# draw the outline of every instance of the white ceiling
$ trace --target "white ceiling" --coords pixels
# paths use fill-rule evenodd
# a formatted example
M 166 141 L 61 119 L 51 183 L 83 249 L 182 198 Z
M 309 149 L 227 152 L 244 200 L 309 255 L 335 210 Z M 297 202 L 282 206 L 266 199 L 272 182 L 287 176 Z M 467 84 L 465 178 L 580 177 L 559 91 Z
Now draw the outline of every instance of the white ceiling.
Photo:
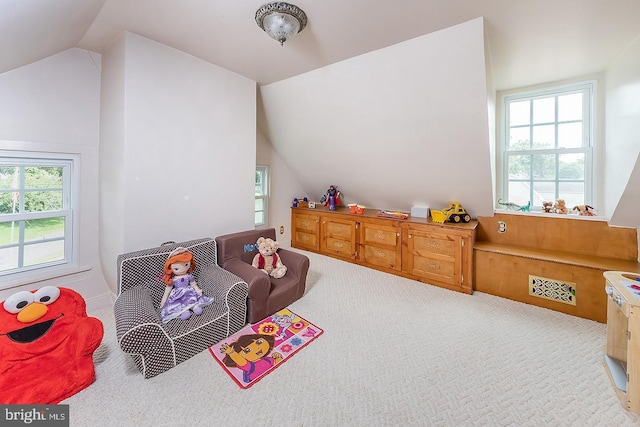
M 303 32 L 282 47 L 259 29 L 254 20 L 255 12 L 265 1 L 258 0 L 0 0 L 0 72 L 20 67 L 74 46 L 101 53 L 123 31 L 129 31 L 175 48 L 264 84 L 275 82 L 336 62 L 467 21 L 481 16 L 485 17 L 495 86 L 498 90 L 580 76 L 604 70 L 640 33 L 640 0 L 394 0 L 294 0 L 306 13 L 310 21 Z

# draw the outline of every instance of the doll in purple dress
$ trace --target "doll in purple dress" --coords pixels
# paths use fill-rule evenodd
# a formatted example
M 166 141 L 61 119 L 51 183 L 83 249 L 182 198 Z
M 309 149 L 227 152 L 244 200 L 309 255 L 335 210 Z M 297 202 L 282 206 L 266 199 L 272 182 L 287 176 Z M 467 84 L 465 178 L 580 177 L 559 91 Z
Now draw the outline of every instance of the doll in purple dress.
M 198 286 L 192 273 L 196 269 L 196 264 L 192 253 L 183 247 L 179 247 L 170 253 L 164 267 L 164 271 L 163 280 L 166 285 L 165 291 L 160 305 L 161 309 L 160 316 L 163 323 L 167 323 L 171 320 L 179 317 L 183 320 L 188 319 L 192 313 L 198 315 L 202 313 L 204 307 L 214 302 L 213 298 L 204 296 L 202 291 Z

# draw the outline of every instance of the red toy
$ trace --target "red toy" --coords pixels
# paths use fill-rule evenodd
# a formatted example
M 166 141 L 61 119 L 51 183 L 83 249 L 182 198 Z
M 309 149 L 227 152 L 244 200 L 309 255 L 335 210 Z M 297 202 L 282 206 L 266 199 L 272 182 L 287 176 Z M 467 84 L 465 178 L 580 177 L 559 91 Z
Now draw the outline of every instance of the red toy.
M 7 298 L 0 307 L 0 404 L 55 404 L 73 395 L 90 385 L 96 379 L 92 355 L 101 342 L 104 333 L 102 324 L 98 319 L 87 316 L 85 302 L 81 295 L 70 289 L 47 286 L 33 292 L 21 291 Z

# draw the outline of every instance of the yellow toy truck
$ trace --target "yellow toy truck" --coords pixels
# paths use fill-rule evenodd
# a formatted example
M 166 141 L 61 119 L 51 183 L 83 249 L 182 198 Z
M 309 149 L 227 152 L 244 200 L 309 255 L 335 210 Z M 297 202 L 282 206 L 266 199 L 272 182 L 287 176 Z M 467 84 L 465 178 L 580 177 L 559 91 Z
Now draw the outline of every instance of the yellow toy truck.
M 446 221 L 457 223 L 463 222 L 468 223 L 471 219 L 470 215 L 466 211 L 458 202 L 450 202 L 449 206 L 441 211 L 431 210 L 431 214 L 433 222 L 439 223 L 443 223 Z

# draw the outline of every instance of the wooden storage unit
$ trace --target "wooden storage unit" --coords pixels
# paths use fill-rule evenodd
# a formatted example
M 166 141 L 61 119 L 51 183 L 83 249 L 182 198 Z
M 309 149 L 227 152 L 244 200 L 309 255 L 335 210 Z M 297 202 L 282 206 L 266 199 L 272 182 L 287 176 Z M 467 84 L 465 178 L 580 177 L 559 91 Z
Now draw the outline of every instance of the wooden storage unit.
M 605 349 L 604 366 L 619 399 L 624 407 L 633 412 L 640 414 L 640 300 L 628 286 L 640 284 L 637 280 L 640 275 L 628 272 L 610 271 L 604 273 L 606 284 L 605 293 L 609 296 L 607 308 L 607 341 Z
M 466 224 L 443 224 L 433 223 L 430 219 L 412 218 L 405 220 L 377 217 L 378 210 L 367 209 L 363 215 L 349 213 L 346 208 L 340 207 L 335 211 L 330 211 L 324 207 L 311 208 L 292 208 L 292 226 L 293 232 L 292 247 L 309 250 L 390 273 L 469 294 L 473 292 L 472 273 L 472 249 L 475 238 L 476 220 Z M 307 226 L 312 224 L 311 217 L 317 218 L 320 225 L 315 240 L 309 236 L 314 235 Z M 317 247 L 307 244 L 311 241 L 320 242 Z
M 408 230 L 407 249 L 407 269 L 410 274 L 442 282 L 455 286 L 464 282 L 463 272 L 461 266 L 464 243 L 462 236 L 456 233 L 430 229 L 412 227 Z
M 359 235 L 359 245 L 360 247 L 358 259 L 366 264 L 375 265 L 383 268 L 401 271 L 402 267 L 401 260 L 402 247 L 401 240 L 401 228 L 392 224 L 371 222 L 365 222 L 359 223 L 360 234 Z
M 356 259 L 356 221 L 349 219 L 343 219 L 324 216 L 321 220 L 321 229 L 320 246 L 322 252 L 338 257 L 348 259 Z
M 308 211 L 292 218 L 292 246 L 313 251 L 318 251 L 320 247 L 320 216 L 314 213 L 309 213 Z
M 609 270 L 640 271 L 638 261 L 637 230 L 628 228 L 610 227 L 603 221 L 575 218 L 551 214 L 543 215 L 504 214 L 498 213 L 491 217 L 480 217 L 477 238 L 474 248 L 474 280 L 475 290 L 601 322 L 606 322 L 607 308 L 606 296 L 601 292 L 604 285 L 603 273 Z M 544 284 L 545 288 L 540 292 L 535 291 L 534 281 Z M 506 223 L 506 233 L 498 233 L 499 222 Z

